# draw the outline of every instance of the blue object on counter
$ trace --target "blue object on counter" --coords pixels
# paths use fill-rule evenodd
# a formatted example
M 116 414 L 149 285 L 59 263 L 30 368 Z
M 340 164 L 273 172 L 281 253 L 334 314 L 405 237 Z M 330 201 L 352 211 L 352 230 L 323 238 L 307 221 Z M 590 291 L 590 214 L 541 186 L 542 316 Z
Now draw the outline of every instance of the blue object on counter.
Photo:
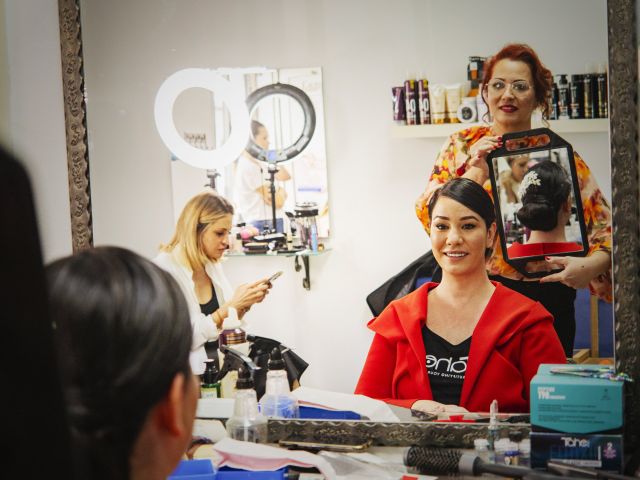
M 586 374 L 603 370 L 606 366 L 585 364 L 569 365 L 541 364 L 530 385 L 530 420 L 532 432 L 553 432 L 579 434 L 614 434 L 622 432 L 624 421 L 624 382 L 576 375 L 582 371 Z M 570 368 L 573 374 L 554 373 L 554 371 L 565 371 Z
M 336 410 L 332 410 L 301 405 L 299 408 L 300 418 L 303 419 L 332 419 L 355 420 L 360 420 L 362 416 L 352 411 Z
M 216 469 L 209 459 L 196 459 L 194 460 L 182 460 L 168 478 L 167 480 L 216 480 Z
M 285 479 L 289 467 L 284 467 L 278 470 L 270 471 L 254 471 L 231 468 L 232 467 L 221 467 L 215 477 L 215 480 L 245 480 L 243 479 L 252 480 L 278 480 Z
M 228 467 L 215 468 L 209 459 L 197 459 L 193 460 L 182 460 L 167 480 L 255 480 L 280 480 L 285 478 L 289 467 L 284 467 L 278 470 L 268 471 L 254 471 L 239 469 Z

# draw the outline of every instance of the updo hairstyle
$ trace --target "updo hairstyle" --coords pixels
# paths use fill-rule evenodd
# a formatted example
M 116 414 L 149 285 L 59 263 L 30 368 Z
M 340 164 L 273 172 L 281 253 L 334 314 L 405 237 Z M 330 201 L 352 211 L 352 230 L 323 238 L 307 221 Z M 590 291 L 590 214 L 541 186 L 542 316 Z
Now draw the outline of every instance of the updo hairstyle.
M 521 188 L 525 187 L 521 199 L 523 206 L 516 213 L 518 220 L 525 226 L 532 230 L 547 231 L 553 230 L 557 225 L 559 210 L 569 197 L 572 185 L 564 168 L 551 160 L 544 160 L 531 167 L 525 176 Z M 528 181 L 528 177 L 537 179 L 533 182 Z

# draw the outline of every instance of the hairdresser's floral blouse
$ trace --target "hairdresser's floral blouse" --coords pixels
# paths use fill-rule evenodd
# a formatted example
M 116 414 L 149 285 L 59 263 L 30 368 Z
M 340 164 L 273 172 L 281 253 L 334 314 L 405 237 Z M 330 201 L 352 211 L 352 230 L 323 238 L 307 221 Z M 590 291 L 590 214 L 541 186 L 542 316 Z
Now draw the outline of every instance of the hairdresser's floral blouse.
M 472 145 L 481 138 L 491 134 L 489 126 L 476 126 L 454 133 L 444 145 L 437 158 L 425 191 L 418 199 L 416 203 L 416 213 L 428 233 L 429 218 L 427 204 L 434 191 L 449 180 L 463 175 L 466 170 L 466 162 L 470 156 L 468 151 Z M 611 251 L 611 213 L 610 208 L 584 160 L 574 151 L 575 161 L 588 236 L 590 253 L 597 250 Z M 490 274 L 521 280 L 523 276 L 504 261 L 499 242 L 497 242 L 493 255 L 487 262 L 487 268 Z M 591 280 L 590 289 L 593 294 L 609 302 L 612 300 L 612 284 L 611 271 Z M 491 194 L 491 185 L 489 179 L 483 187 Z

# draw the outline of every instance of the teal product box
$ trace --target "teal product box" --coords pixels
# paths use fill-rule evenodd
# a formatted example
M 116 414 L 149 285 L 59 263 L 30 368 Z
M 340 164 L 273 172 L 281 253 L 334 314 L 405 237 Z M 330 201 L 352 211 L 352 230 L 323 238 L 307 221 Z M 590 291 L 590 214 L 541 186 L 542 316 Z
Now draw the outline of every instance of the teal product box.
M 530 436 L 531 448 L 531 467 L 535 469 L 542 469 L 547 467 L 547 462 L 552 460 L 576 466 L 600 469 L 606 471 L 623 473 L 623 435 L 587 435 L 556 433 L 549 433 L 531 432 Z
M 542 364 L 531 381 L 530 388 L 530 419 L 532 432 L 558 432 L 582 434 L 602 433 L 613 434 L 622 433 L 623 425 L 623 392 L 624 382 L 567 374 L 552 373 L 553 368 L 571 368 L 587 372 L 602 367 L 597 365 L 560 365 Z

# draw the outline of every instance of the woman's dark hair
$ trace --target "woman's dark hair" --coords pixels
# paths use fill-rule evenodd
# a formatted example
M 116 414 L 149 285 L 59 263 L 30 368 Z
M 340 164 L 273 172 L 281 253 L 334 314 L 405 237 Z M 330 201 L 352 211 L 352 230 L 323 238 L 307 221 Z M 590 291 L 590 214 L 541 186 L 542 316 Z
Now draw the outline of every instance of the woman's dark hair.
M 100 247 L 81 252 L 50 264 L 46 270 L 49 293 L 49 305 L 56 336 L 56 342 L 79 478 L 108 479 L 128 479 L 130 472 L 130 456 L 136 440 L 149 412 L 168 392 L 176 374 L 181 373 L 188 379 L 191 374 L 189 360 L 192 332 L 187 305 L 181 290 L 173 278 L 154 264 L 129 250 L 113 247 Z
M 496 217 L 493 203 L 488 193 L 476 182 L 466 178 L 460 177 L 451 180 L 434 192 L 428 204 L 428 210 L 429 216 L 431 219 L 433 210 L 439 198 L 443 196 L 455 200 L 476 213 L 483 219 L 488 229 L 495 222 Z
M 561 207 L 568 199 L 572 185 L 564 168 L 551 160 L 544 160 L 529 169 L 522 182 L 527 182 L 527 176 L 535 174 L 540 184 L 530 183 L 523 194 L 521 200 L 523 205 L 516 214 L 520 222 L 531 230 L 550 231 L 557 227 L 558 212 Z
M 505 45 L 501 50 L 487 60 L 483 66 L 483 83 L 485 86 L 492 77 L 494 68 L 498 61 L 505 59 L 524 62 L 528 65 L 531 71 L 537 106 L 541 108 L 543 119 L 548 120 L 551 113 L 551 107 L 549 101 L 552 92 L 553 78 L 551 71 L 543 65 L 535 51 L 529 45 L 513 43 Z

